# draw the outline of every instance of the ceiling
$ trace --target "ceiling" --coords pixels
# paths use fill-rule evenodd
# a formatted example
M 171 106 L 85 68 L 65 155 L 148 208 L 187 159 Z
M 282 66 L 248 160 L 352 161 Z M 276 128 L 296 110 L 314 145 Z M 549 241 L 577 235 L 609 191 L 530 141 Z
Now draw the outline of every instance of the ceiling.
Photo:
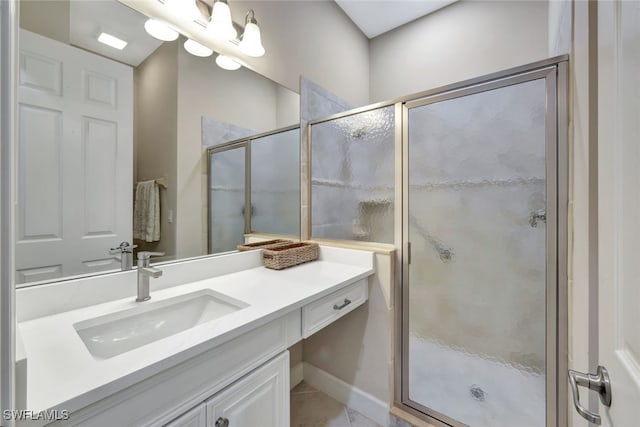
M 110 1 L 70 1 L 70 43 L 74 45 L 136 67 L 163 43 L 148 35 L 144 29 L 144 24 L 147 18 L 143 15 L 119 3 L 115 0 Z M 124 50 L 118 50 L 98 42 L 97 38 L 102 31 L 129 42 Z
M 433 12 L 459 0 L 335 0 L 336 2 L 365 35 L 370 39 Z

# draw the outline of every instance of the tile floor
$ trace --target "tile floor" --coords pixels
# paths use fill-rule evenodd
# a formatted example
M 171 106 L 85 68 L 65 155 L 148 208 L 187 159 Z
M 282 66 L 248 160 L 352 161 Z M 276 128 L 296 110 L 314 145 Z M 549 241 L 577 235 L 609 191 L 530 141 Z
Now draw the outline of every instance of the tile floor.
M 311 387 L 303 381 L 291 391 L 291 427 L 381 427 L 377 424 L 356 411 L 349 408 L 327 395 Z

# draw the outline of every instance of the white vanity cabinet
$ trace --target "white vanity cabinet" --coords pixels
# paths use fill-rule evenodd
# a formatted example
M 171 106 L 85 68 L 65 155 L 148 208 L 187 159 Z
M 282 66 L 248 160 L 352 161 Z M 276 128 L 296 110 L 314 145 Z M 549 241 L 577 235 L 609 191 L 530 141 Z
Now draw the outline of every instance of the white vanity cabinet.
M 286 351 L 281 354 L 212 397 L 169 423 L 165 427 L 280 427 L 289 425 L 289 355 Z
M 207 420 L 207 427 L 274 427 L 289 426 L 289 353 L 285 352 L 251 374 L 245 377 L 213 397 L 206 402 Z
M 203 403 L 184 414 L 180 416 L 165 426 L 166 427 L 207 427 L 207 418 L 206 405 Z

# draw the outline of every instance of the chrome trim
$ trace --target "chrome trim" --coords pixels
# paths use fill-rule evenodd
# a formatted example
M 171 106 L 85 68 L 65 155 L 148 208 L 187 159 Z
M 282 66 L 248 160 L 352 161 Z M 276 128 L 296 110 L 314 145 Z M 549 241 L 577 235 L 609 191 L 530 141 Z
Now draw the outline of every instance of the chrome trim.
M 557 173 L 557 90 L 556 76 L 557 70 L 555 66 L 546 78 L 546 99 L 545 148 L 546 180 L 545 190 L 547 219 L 546 230 L 546 355 L 546 426 L 556 426 L 556 406 L 558 377 L 557 366 L 557 322 L 558 256 L 558 227 Z
M 251 186 L 252 182 L 251 159 L 251 152 L 252 140 L 251 140 L 246 144 L 245 155 L 245 178 L 244 176 L 245 184 L 244 189 L 245 193 L 244 202 L 244 233 L 248 234 L 252 232 L 252 225 L 251 225 L 253 205 L 252 204 L 252 188 Z
M 566 54 L 558 56 L 493 73 L 478 77 L 465 80 L 416 93 L 388 100 L 375 103 L 365 106 L 356 108 L 308 122 L 312 125 L 360 113 L 393 105 L 397 103 L 406 103 L 415 100 L 433 95 L 460 89 L 481 84 L 499 79 L 501 79 L 542 68 L 553 66 L 563 61 L 569 61 L 569 55 Z
M 557 78 L 557 183 L 558 213 L 557 220 L 558 238 L 557 261 L 558 268 L 557 289 L 557 332 L 556 367 L 557 371 L 556 414 L 556 421 L 558 425 L 568 425 L 568 385 L 563 377 L 568 368 L 569 349 L 568 326 L 568 316 L 569 298 L 568 294 L 569 236 L 569 214 L 568 210 L 569 196 L 569 68 L 568 61 L 558 63 Z
M 405 103 L 402 106 L 402 179 L 403 203 L 402 210 L 403 214 L 402 227 L 402 241 L 400 245 L 402 252 L 402 260 L 400 272 L 401 281 L 399 286 L 400 298 L 396 300 L 401 302 L 401 306 L 396 306 L 401 322 L 398 326 L 400 347 L 400 354 L 396 354 L 396 359 L 400 361 L 400 371 L 401 377 L 399 386 L 400 394 L 398 401 L 403 404 L 409 401 L 409 385 L 408 364 L 409 344 L 404 331 L 408 331 L 409 317 L 409 294 L 408 290 L 409 278 L 409 261 L 405 247 L 409 244 L 409 230 L 408 230 L 409 218 L 409 133 L 408 121 L 409 111 Z
M 311 191 L 312 185 L 312 157 L 311 148 L 312 128 L 310 122 L 305 126 L 306 130 L 304 141 L 305 151 L 304 160 L 301 164 L 305 164 L 307 169 L 307 177 L 305 184 L 300 187 L 305 189 L 307 197 L 307 207 L 306 222 L 304 225 L 301 217 L 301 229 L 303 232 L 301 235 L 301 240 L 309 240 L 312 235 L 312 195 Z
M 253 135 L 246 137 L 240 138 L 207 148 L 207 151 L 211 151 L 226 147 L 232 145 L 247 141 L 261 138 L 267 136 L 269 136 L 300 128 L 300 124 L 295 124 L 293 125 L 269 131 L 263 132 Z
M 0 7 L 0 74 L 2 78 L 0 82 L 0 249 L 0 261 L 0 372 L 0 407 L 1 411 L 16 409 L 15 382 L 15 335 L 16 331 L 15 292 L 15 230 L 14 225 L 17 178 L 15 173 L 17 168 L 17 137 L 18 127 L 17 118 L 18 114 L 17 101 L 18 51 L 19 9 L 17 0 L 3 1 Z M 3 425 L 10 427 L 15 426 L 15 420 L 2 420 Z

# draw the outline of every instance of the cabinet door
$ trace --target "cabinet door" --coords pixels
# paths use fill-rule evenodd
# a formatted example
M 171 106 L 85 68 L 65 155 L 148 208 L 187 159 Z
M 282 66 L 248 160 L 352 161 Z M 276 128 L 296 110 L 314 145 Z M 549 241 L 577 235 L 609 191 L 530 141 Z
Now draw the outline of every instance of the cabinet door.
M 286 351 L 216 395 L 207 401 L 207 427 L 289 427 L 289 353 Z
M 166 427 L 206 427 L 206 405 L 203 403 L 185 413 L 164 426 Z

